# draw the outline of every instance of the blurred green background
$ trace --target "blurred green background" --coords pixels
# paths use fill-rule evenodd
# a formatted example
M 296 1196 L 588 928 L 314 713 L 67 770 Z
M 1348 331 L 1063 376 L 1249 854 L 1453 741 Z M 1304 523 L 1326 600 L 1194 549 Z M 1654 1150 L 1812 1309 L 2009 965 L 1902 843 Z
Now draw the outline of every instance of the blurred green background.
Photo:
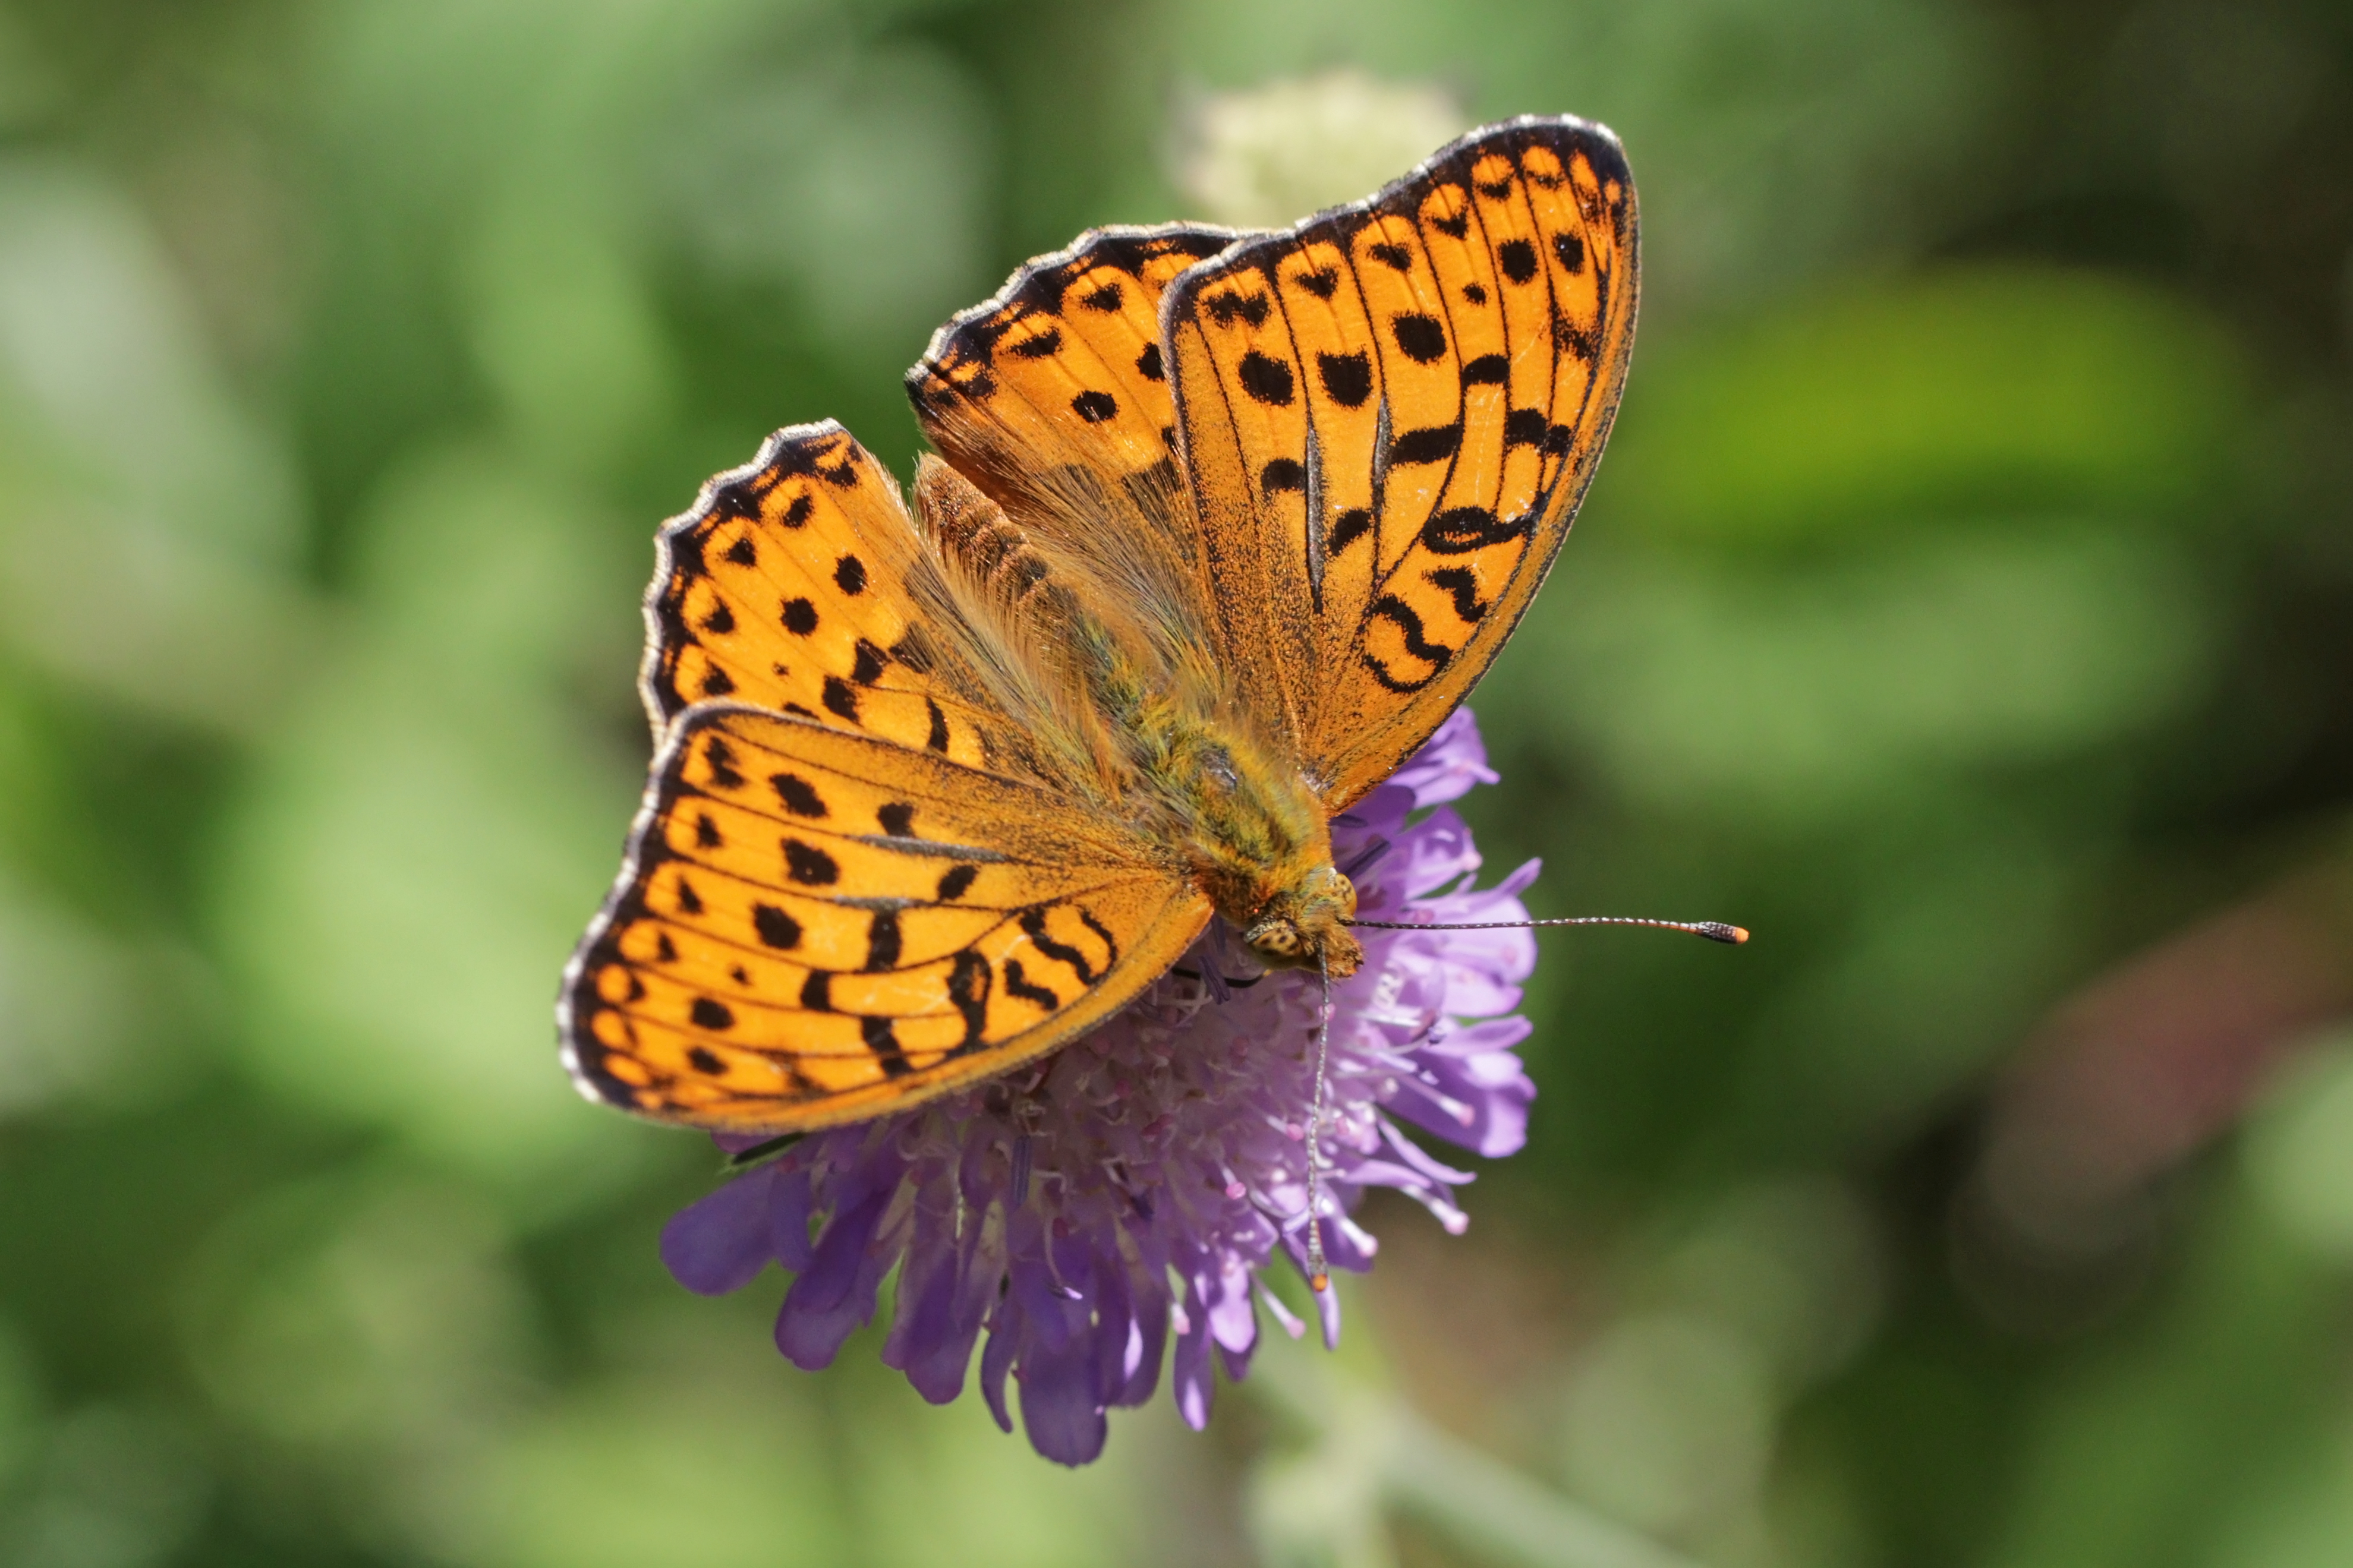
M 0 5 L 0 1562 L 38 1568 L 1143 1563 L 1604 1562 L 1479 1531 L 1521 1503 L 1647 1536 L 1656 1562 L 1922 1568 L 2315 1568 L 2353 1562 L 2353 17 L 2325 0 L 7 0 Z M 1268 1356 L 1198 1437 L 1159 1406 L 1118 1419 L 1102 1465 L 1060 1472 L 965 1403 L 929 1409 L 857 1339 L 830 1373 L 799 1374 L 766 1342 L 780 1280 L 705 1302 L 666 1279 L 655 1233 L 712 1174 L 708 1145 L 584 1107 L 556 1068 L 549 1010 L 559 965 L 610 878 L 648 749 L 631 684 L 652 529 L 778 424 L 838 416 L 903 473 L 919 444 L 898 380 L 943 318 L 1089 224 L 1196 215 L 1271 222 L 1371 188 L 1462 124 L 1571 110 L 1619 129 L 1643 190 L 1646 312 L 1619 435 L 1554 580 L 1475 702 L 1507 782 L 1470 803 L 1493 868 L 1545 855 L 1537 910 L 1736 919 L 1759 933 L 1741 953 L 1624 931 L 1547 937 L 1527 1054 L 1541 1089 L 1527 1152 L 1483 1169 L 1459 1241 L 1402 1203 L 1370 1215 L 1387 1246 L 1334 1365 Z M 1493 1461 L 1473 1502 L 1431 1508 L 1363 1450 L 1373 1407 Z

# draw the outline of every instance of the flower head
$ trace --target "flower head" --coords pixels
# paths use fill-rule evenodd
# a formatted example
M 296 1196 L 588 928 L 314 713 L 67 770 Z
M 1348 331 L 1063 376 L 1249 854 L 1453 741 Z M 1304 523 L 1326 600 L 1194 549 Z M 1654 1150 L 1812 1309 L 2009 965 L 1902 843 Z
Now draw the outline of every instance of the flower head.
M 849 1334 L 874 1316 L 881 1282 L 898 1268 L 895 1314 L 881 1354 L 934 1404 L 956 1398 L 981 1336 L 980 1387 L 1000 1426 L 1011 1432 L 1010 1373 L 1029 1440 L 1047 1458 L 1075 1466 L 1095 1458 L 1107 1437 L 1106 1410 L 1151 1397 L 1173 1332 L 1175 1400 L 1196 1429 L 1208 1419 L 1214 1359 L 1240 1379 L 1256 1344 L 1261 1304 L 1294 1335 L 1303 1327 L 1257 1278 L 1279 1251 L 1303 1268 L 1320 979 L 1298 971 L 1260 973 L 1231 932 L 1219 923 L 1166 975 L 1097 1030 L 1011 1075 L 911 1110 L 813 1135 L 675 1215 L 662 1237 L 664 1261 L 689 1289 L 715 1294 L 743 1287 L 774 1259 L 796 1274 L 776 1324 L 779 1351 L 805 1369 L 828 1365 Z M 1406 1134 L 1408 1124 L 1493 1158 L 1519 1149 L 1534 1088 L 1514 1050 L 1531 1026 L 1514 1014 L 1535 953 L 1528 931 L 1366 931 L 1364 967 L 1332 985 L 1327 1097 L 1319 1142 L 1324 1247 L 1334 1268 L 1368 1269 L 1377 1242 L 1349 1217 L 1366 1188 L 1387 1185 L 1414 1197 L 1456 1234 L 1467 1224 L 1452 1189 L 1471 1176 L 1434 1159 Z M 1390 780 L 1333 822 L 1335 861 L 1356 882 L 1364 918 L 1460 921 L 1525 919 L 1517 895 L 1535 875 L 1533 861 L 1492 889 L 1471 889 L 1481 860 L 1465 824 L 1446 804 L 1494 777 L 1469 710 L 1460 710 Z M 1336 1297 L 1316 1297 L 1327 1344 L 1340 1331 Z

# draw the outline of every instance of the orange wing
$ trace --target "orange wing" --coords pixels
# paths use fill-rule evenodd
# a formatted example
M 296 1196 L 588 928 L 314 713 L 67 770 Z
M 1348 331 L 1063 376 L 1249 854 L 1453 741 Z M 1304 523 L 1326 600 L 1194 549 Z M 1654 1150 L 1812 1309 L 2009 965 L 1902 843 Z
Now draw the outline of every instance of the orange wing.
M 1072 471 L 1120 484 L 1157 469 L 1172 478 L 1173 415 L 1158 324 L 1162 292 L 1186 268 L 1245 237 L 1237 231 L 1198 224 L 1091 230 L 1066 250 L 1036 258 L 1016 271 L 997 296 L 955 316 L 935 333 L 923 359 L 907 374 L 907 388 L 926 434 L 946 458 L 1006 506 L 1054 494 L 1057 475 Z
M 1288 734 L 1334 810 L 1362 795 L 1419 745 L 1483 674 L 1541 582 L 1588 483 L 1615 412 L 1631 342 L 1637 296 L 1637 211 L 1621 148 L 1604 128 L 1566 119 L 1523 119 L 1472 133 L 1371 199 L 1236 247 L 1184 274 L 1163 300 L 1163 334 L 1173 366 L 1182 464 L 1194 493 L 1221 649 L 1271 724 Z
M 565 1059 L 584 1093 L 654 1119 L 715 1129 L 786 1131 L 860 1120 L 1012 1068 L 1099 1023 L 1159 976 L 1204 929 L 1210 907 L 1185 872 L 1120 827 L 1046 788 L 810 721 L 713 702 L 686 711 L 659 753 L 618 882 L 568 967 L 558 1010 Z
M 645 605 L 649 637 L 640 684 L 658 742 L 676 717 L 696 702 L 717 699 L 753 704 L 979 765 L 993 758 L 1003 732 L 1003 718 L 935 638 L 924 637 L 911 580 L 934 566 L 889 473 L 837 423 L 827 421 L 778 431 L 753 463 L 712 479 L 691 511 L 665 525 L 659 538 L 657 570 Z

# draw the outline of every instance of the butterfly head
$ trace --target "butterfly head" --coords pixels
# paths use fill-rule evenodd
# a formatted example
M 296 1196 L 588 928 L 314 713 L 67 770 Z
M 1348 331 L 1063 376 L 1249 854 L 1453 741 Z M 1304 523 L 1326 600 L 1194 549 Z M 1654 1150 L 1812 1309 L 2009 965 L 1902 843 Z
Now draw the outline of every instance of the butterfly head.
M 1362 963 L 1363 948 L 1345 927 L 1356 909 L 1356 890 L 1348 879 L 1327 862 L 1308 872 L 1296 885 L 1275 894 L 1243 928 L 1243 939 L 1254 955 L 1270 969 L 1298 968 L 1324 971 L 1337 978 L 1353 974 Z

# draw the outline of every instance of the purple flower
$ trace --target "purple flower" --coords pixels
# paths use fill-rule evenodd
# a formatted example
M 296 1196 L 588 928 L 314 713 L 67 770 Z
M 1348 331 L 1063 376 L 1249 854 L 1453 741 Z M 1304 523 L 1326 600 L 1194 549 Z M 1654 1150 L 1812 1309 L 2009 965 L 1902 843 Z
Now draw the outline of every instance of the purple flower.
M 664 1261 L 688 1289 L 713 1295 L 744 1287 L 773 1259 L 796 1274 L 776 1324 L 779 1351 L 804 1369 L 827 1366 L 849 1333 L 871 1319 L 883 1278 L 898 1268 L 895 1313 L 882 1355 L 934 1404 L 956 1398 L 981 1336 L 981 1389 L 1001 1427 L 1013 1430 L 1006 1384 L 1012 1374 L 1029 1441 L 1047 1458 L 1079 1466 L 1101 1454 L 1109 1407 L 1139 1405 L 1154 1394 L 1172 1332 L 1174 1394 L 1185 1420 L 1199 1429 L 1210 1414 L 1213 1359 L 1237 1380 L 1247 1373 L 1262 1305 L 1294 1336 L 1304 1327 L 1257 1279 L 1278 1250 L 1303 1270 L 1318 977 L 1296 971 L 1261 974 L 1221 922 L 1135 1002 L 1094 1032 L 1007 1077 L 907 1112 L 812 1135 L 677 1215 L 661 1238 Z M 1362 970 L 1334 985 L 1321 1201 L 1331 1267 L 1366 1270 L 1377 1243 L 1348 1216 L 1366 1187 L 1391 1186 L 1419 1200 L 1453 1234 L 1467 1225 L 1452 1189 L 1472 1177 L 1434 1159 L 1406 1134 L 1407 1124 L 1493 1158 L 1520 1148 L 1534 1088 L 1514 1051 L 1531 1026 L 1514 1013 L 1536 952 L 1529 931 L 1366 931 Z M 1464 822 L 1445 804 L 1494 779 L 1471 713 L 1461 710 L 1388 781 L 1334 822 L 1335 860 L 1356 882 L 1366 919 L 1521 920 L 1534 861 L 1489 890 L 1471 890 L 1481 860 Z M 1335 1294 L 1316 1297 L 1327 1345 L 1340 1331 Z

